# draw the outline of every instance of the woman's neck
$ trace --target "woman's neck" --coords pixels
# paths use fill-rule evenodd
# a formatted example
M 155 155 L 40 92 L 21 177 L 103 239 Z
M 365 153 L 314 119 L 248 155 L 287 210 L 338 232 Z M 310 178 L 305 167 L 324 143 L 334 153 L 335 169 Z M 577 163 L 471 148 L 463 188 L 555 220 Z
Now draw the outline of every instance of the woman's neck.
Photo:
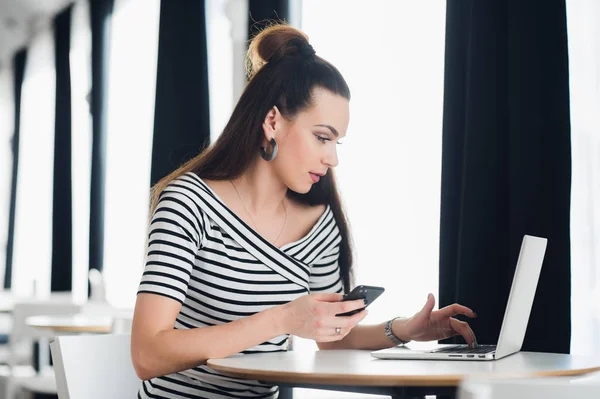
M 251 214 L 263 216 L 276 215 L 287 193 L 288 189 L 281 181 L 267 162 L 261 160 L 257 160 L 251 165 L 243 175 L 232 181 L 242 200 L 244 205 Z

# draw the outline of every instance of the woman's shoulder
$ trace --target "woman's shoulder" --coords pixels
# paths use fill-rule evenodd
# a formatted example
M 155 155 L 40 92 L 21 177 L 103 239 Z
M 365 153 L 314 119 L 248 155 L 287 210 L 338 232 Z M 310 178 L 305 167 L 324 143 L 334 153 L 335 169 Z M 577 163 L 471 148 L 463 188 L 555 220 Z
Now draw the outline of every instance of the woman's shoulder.
M 195 172 L 187 172 L 170 181 L 165 188 L 164 192 L 173 192 L 189 196 L 199 205 L 201 205 L 208 198 L 216 195 L 211 184 L 208 184 L 208 180 L 200 178 Z
M 185 208 L 186 213 L 192 213 L 197 217 L 202 214 L 203 202 L 203 197 L 205 197 L 207 192 L 200 179 L 194 173 L 185 173 L 171 180 L 164 188 L 160 194 L 158 200 L 158 207 L 170 206 L 171 207 L 176 204 L 180 207 Z
M 202 181 L 195 173 L 191 172 L 186 172 L 176 177 L 169 181 L 167 185 L 165 186 L 165 190 L 181 191 L 177 188 L 185 188 L 192 191 L 197 191 L 201 189 L 201 185 Z

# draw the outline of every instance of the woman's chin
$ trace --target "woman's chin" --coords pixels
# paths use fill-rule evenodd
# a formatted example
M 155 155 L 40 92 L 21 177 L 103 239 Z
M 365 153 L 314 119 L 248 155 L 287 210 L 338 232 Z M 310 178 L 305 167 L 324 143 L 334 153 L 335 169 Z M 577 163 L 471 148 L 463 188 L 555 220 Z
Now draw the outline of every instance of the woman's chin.
M 307 194 L 312 188 L 313 184 L 296 184 L 292 186 L 288 186 L 289 189 L 299 194 Z

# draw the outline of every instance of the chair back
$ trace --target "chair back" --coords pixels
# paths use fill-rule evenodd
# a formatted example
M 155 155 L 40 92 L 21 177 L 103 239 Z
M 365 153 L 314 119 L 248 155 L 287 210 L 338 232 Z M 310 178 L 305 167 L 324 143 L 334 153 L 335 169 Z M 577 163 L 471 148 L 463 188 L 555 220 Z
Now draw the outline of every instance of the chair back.
M 19 359 L 15 357 L 21 345 L 29 345 L 41 339 L 54 337 L 56 333 L 49 329 L 47 330 L 29 326 L 26 321 L 30 316 L 49 315 L 54 316 L 76 314 L 80 309 L 80 305 L 65 301 L 56 301 L 52 300 L 48 301 L 26 300 L 28 301 L 17 301 L 14 305 L 12 330 L 9 339 L 9 345 L 10 353 L 8 363 L 11 367 L 18 363 Z
M 55 341 L 51 343 L 51 352 L 55 370 L 58 395 L 59 399 L 128 399 L 137 397 L 137 393 L 141 383 L 134 370 L 130 354 L 130 334 L 107 334 L 98 335 L 58 336 Z

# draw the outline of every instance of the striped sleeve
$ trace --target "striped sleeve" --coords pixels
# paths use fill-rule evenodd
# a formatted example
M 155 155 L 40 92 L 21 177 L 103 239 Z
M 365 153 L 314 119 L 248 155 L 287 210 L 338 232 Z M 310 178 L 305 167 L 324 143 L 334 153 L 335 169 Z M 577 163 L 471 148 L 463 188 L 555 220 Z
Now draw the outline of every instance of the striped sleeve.
M 315 293 L 319 292 L 326 293 L 334 292 L 337 293 L 343 293 L 343 286 L 341 277 L 341 273 L 339 265 L 340 245 L 341 238 L 338 234 L 335 240 L 331 245 L 316 261 L 311 264 L 311 274 L 309 284 L 310 292 Z
M 144 272 L 139 286 L 138 293 L 151 293 L 168 297 L 183 303 L 187 293 L 188 285 L 195 261 L 196 255 L 201 246 L 204 239 L 204 228 L 201 210 L 197 204 L 190 198 L 191 193 L 183 186 L 174 184 L 167 187 L 162 193 L 150 223 L 146 258 Z

